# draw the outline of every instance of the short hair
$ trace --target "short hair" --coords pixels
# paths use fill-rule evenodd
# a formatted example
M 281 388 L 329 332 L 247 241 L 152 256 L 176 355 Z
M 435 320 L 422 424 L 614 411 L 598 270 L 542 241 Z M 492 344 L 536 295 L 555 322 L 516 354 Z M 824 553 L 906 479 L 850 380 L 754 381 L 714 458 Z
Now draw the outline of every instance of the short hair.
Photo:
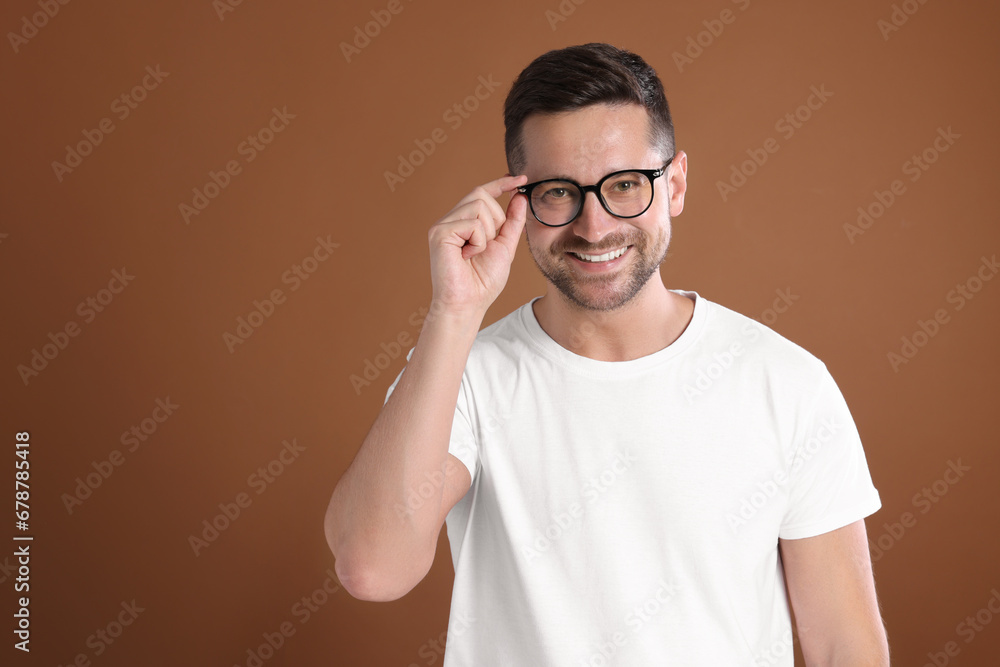
M 590 43 L 550 51 L 538 57 L 521 72 L 511 86 L 504 105 L 505 149 L 509 172 L 515 176 L 524 168 L 525 158 L 522 133 L 523 123 L 531 114 L 549 114 L 575 110 L 595 104 L 639 104 L 648 112 L 651 144 L 661 150 L 665 160 L 674 154 L 674 131 L 668 104 L 662 84 L 654 69 L 636 54 L 604 43 Z

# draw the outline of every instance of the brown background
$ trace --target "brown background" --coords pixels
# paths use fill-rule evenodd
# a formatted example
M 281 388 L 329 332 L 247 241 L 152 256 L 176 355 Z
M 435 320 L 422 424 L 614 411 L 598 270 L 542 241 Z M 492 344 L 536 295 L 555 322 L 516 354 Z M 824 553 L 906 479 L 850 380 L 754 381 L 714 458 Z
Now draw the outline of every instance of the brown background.
M 3 664 L 63 665 L 82 652 L 96 665 L 247 665 L 247 652 L 288 621 L 295 630 L 266 665 L 440 665 L 431 643 L 446 629 L 452 571 L 444 536 L 433 571 L 413 592 L 395 603 L 361 603 L 339 590 L 303 624 L 293 605 L 321 587 L 333 562 L 321 529 L 328 497 L 357 450 L 404 359 L 398 355 L 365 387 L 350 382 L 397 339 L 415 335 L 430 294 L 426 229 L 474 186 L 504 174 L 501 108 L 512 78 L 540 52 L 572 44 L 603 40 L 639 52 L 661 73 L 675 117 L 678 146 L 689 154 L 689 193 L 663 273 L 668 287 L 688 289 L 766 323 L 826 361 L 852 408 L 884 507 L 868 521 L 870 538 L 888 546 L 874 567 L 896 665 L 923 665 L 954 640 L 953 665 L 993 665 L 1000 653 L 1000 618 L 966 641 L 957 626 L 983 608 L 999 583 L 996 490 L 1000 279 L 989 282 L 959 310 L 946 296 L 1000 250 L 996 198 L 998 134 L 998 7 L 992 2 L 927 2 L 885 39 L 877 24 L 893 15 L 892 2 L 799 3 L 791 0 L 679 3 L 564 2 L 558 21 L 559 2 L 409 2 L 348 62 L 342 50 L 387 2 L 243 2 L 221 18 L 209 0 L 179 3 L 70 2 L 15 51 L 8 37 L 0 48 L 3 83 L 1 268 L 3 284 L 2 435 L 9 447 L 0 479 L 14 479 L 13 433 L 31 433 L 31 655 L 0 647 Z M 486 319 L 488 325 L 545 289 L 522 241 L 510 282 Z M 233 158 L 243 170 L 187 225 L 178 208 Z M 222 337 L 276 288 L 288 299 L 231 353 Z M 242 492 L 253 502 L 196 557 L 188 538 Z M 781 148 L 724 202 L 716 185 L 771 136 Z M 897 178 L 907 190 L 852 244 L 844 228 Z M 78 167 L 58 180 L 52 166 L 106 117 L 115 127 Z M 887 357 L 940 308 L 950 317 L 909 362 L 894 370 Z M 384 175 L 438 127 L 447 138 L 392 192 Z M 133 453 L 119 439 L 167 397 L 180 407 Z M 125 461 L 70 514 L 63 498 L 116 449 Z M 247 479 L 293 438 L 304 450 L 259 496 Z M 132 600 L 145 610 L 99 657 L 87 640 Z M 123 267 L 135 277 L 91 323 L 76 309 Z M 281 276 L 313 251 L 318 236 L 340 245 L 295 292 Z M 237 147 L 270 121 L 273 107 L 296 116 L 249 164 Z M 915 183 L 901 169 L 949 126 L 959 137 Z M 111 103 L 142 81 L 147 65 L 170 74 L 123 120 Z M 834 94 L 788 139 L 774 125 L 806 101 L 814 84 Z M 672 58 L 728 7 L 736 18 L 682 69 Z M 958 460 L 971 469 L 923 514 L 912 500 Z M 72 321 L 81 330 L 25 384 L 18 370 Z M 480 75 L 502 84 L 456 129 L 443 114 L 475 91 Z M 0 8 L 0 29 L 9 34 L 40 9 L 34 1 L 16 0 Z M 11 640 L 14 574 L 0 569 L 2 635 Z M 775 319 L 769 311 L 779 289 L 799 299 Z M 897 540 L 888 529 L 906 511 L 916 519 Z M 0 543 L 17 533 L 9 514 L 0 523 Z M 0 483 L 3 507 L 13 505 L 13 481 Z

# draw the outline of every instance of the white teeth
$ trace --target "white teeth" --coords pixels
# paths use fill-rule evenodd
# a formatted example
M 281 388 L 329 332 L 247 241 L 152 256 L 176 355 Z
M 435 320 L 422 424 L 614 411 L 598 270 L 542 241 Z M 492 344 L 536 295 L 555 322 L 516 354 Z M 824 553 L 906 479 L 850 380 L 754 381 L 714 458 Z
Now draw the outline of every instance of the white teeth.
M 601 255 L 586 255 L 574 252 L 573 255 L 582 260 L 590 262 L 603 262 L 620 257 L 628 248 L 624 247 L 617 250 Z

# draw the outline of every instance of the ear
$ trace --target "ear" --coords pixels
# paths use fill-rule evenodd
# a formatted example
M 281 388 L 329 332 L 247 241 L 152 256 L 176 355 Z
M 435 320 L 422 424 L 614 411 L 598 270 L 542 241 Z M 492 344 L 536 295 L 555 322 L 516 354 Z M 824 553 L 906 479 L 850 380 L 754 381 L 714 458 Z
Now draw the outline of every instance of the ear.
M 676 217 L 682 213 L 684 205 L 684 198 L 686 191 L 687 157 L 685 151 L 677 151 L 673 160 L 668 167 L 668 182 L 670 197 L 670 204 L 669 211 L 671 217 Z

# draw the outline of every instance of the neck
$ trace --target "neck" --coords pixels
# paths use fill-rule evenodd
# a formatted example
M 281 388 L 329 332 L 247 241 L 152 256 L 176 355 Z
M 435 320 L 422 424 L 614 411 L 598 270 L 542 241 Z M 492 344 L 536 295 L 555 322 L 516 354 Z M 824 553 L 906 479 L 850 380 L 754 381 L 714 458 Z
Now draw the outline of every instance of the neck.
M 533 312 L 542 329 L 561 346 L 581 356 L 603 361 L 625 361 L 643 357 L 663 349 L 675 341 L 685 329 L 692 316 L 694 305 L 693 300 L 667 290 L 657 272 L 634 298 L 618 309 L 611 311 L 597 311 L 585 309 L 570 301 L 550 283 L 546 294 L 533 303 Z

